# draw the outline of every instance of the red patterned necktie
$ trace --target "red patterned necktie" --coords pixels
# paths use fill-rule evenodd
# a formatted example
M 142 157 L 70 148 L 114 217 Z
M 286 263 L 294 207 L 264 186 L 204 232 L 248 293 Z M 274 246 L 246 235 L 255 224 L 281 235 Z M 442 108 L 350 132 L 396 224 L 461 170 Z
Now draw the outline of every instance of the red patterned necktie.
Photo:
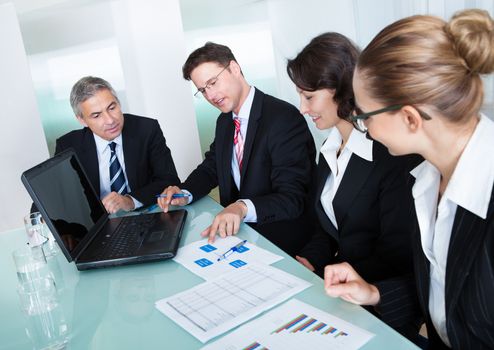
M 234 124 L 235 128 L 234 137 L 235 154 L 239 167 L 240 172 L 242 168 L 242 161 L 243 155 L 244 143 L 240 130 L 241 122 L 239 118 L 237 117 L 238 118 L 234 118 Z

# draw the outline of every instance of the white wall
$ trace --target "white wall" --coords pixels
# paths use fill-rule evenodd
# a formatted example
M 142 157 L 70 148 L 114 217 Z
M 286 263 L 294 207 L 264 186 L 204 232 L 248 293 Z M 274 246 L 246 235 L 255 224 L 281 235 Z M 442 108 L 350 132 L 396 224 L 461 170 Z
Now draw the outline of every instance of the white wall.
M 29 212 L 31 201 L 20 180 L 21 173 L 25 170 L 40 162 L 48 157 L 48 151 L 40 119 L 29 67 L 25 53 L 15 9 L 12 4 L 0 5 L 0 50 L 1 54 L 0 75 L 1 79 L 0 90 L 0 106 L 2 125 L 0 129 L 0 160 L 2 167 L 0 174 L 0 196 L 1 200 L 0 213 L 0 232 L 23 226 L 23 216 Z
M 334 31 L 345 35 L 354 41 L 360 48 L 364 48 L 375 35 L 387 25 L 398 19 L 415 14 L 429 14 L 439 16 L 447 20 L 457 11 L 467 8 L 481 8 L 487 10 L 493 17 L 494 7 L 494 0 L 403 0 L 399 1 L 389 0 L 355 0 L 351 1 L 331 0 L 264 0 L 268 2 L 269 20 L 271 27 L 277 72 L 279 97 L 288 101 L 298 107 L 299 99 L 294 86 L 286 72 L 287 58 L 293 58 L 316 35 L 329 31 Z M 494 79 L 491 75 L 485 79 L 485 111 L 489 116 L 494 117 Z M 314 127 L 312 121 L 307 121 L 316 141 L 316 145 L 320 145 L 326 136 L 327 131 L 319 131 Z
M 117 40 L 119 47 L 126 88 L 126 93 L 129 112 L 158 119 L 172 154 L 179 176 L 183 180 L 202 161 L 199 138 L 189 83 L 182 78 L 181 69 L 186 59 L 185 42 L 178 0 L 121 0 L 112 3 L 113 15 Z

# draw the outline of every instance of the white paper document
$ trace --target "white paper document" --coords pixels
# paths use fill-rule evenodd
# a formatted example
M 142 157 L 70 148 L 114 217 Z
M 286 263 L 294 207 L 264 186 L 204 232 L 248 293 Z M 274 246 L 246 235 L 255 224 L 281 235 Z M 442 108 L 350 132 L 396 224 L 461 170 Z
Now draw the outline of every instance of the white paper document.
M 228 250 L 243 241 L 236 236 L 228 236 L 225 238 L 217 238 L 214 243 L 208 244 L 207 239 L 194 242 L 179 249 L 174 260 L 182 265 L 192 272 L 206 280 L 210 280 L 236 269 L 244 268 L 253 263 L 257 263 L 269 265 L 282 259 L 283 257 L 270 252 L 248 242 L 244 245 L 239 250 L 232 253 L 222 260 L 218 261 L 219 257 Z
M 202 350 L 252 350 L 301 349 L 322 350 L 333 349 L 350 350 L 360 348 L 375 335 L 360 328 L 298 300 L 293 299 L 254 320 L 246 324 L 224 337 L 202 348 Z
M 309 282 L 270 266 L 252 264 L 242 269 L 233 271 L 216 279 L 202 283 L 193 288 L 156 302 L 156 308 L 198 339 L 203 343 L 245 322 L 255 316 L 282 302 L 310 286 Z

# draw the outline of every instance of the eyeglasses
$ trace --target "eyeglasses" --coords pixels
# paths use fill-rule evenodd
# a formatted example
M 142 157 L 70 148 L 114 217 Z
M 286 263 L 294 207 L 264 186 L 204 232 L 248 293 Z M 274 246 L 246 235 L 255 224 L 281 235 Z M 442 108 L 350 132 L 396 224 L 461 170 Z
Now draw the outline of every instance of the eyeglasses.
M 373 115 L 375 115 L 390 111 L 396 111 L 400 109 L 406 105 L 402 104 L 397 104 L 370 112 L 364 113 L 356 106 L 354 113 L 358 113 L 349 117 L 356 129 L 362 132 L 367 132 L 367 128 L 363 122 Z M 426 113 L 416 107 L 414 107 L 420 115 L 424 120 L 429 120 L 432 118 Z
M 223 68 L 216 76 L 208 80 L 208 81 L 204 87 L 198 88 L 196 92 L 194 93 L 194 97 L 195 97 L 199 98 L 200 96 L 205 94 L 207 89 L 211 89 L 211 87 L 215 85 L 218 80 L 219 76 L 228 68 L 230 64 L 229 64 Z
M 395 111 L 400 109 L 404 106 L 400 104 L 398 105 L 394 105 L 376 110 L 371 112 L 364 113 L 359 109 L 361 108 L 356 107 L 354 113 L 358 113 L 355 115 L 350 116 L 350 118 L 353 124 L 356 129 L 362 132 L 366 132 L 367 128 L 364 123 L 365 120 L 374 115 L 375 115 L 390 111 Z

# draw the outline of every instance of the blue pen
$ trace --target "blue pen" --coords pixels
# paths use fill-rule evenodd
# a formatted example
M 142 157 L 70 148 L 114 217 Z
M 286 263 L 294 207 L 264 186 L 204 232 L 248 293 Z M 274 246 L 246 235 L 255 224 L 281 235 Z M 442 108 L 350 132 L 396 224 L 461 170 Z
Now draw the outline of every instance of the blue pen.
M 146 208 L 139 210 L 140 209 L 136 210 L 142 214 L 145 214 L 150 212 L 156 209 L 157 207 L 158 209 L 158 205 L 156 204 L 154 204 Z
M 228 256 L 234 252 L 238 251 L 238 249 L 247 243 L 247 240 L 243 240 L 243 241 L 232 247 L 223 254 L 218 257 L 217 261 L 220 261 L 224 259 Z
M 181 198 L 188 197 L 192 196 L 190 194 L 182 193 L 172 194 L 172 198 Z M 154 197 L 158 198 L 165 198 L 168 196 L 165 194 L 159 194 Z

